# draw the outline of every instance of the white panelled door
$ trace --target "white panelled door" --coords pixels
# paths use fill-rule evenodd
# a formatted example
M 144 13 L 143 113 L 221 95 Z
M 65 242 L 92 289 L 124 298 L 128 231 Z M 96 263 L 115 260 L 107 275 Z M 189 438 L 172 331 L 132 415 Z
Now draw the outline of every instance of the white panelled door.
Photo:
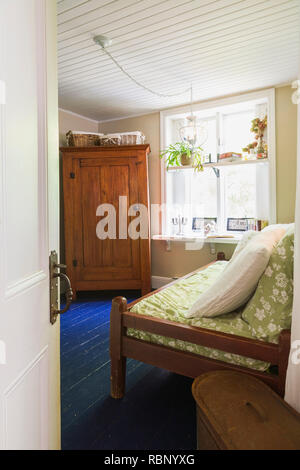
M 56 40 L 55 34 L 56 14 L 54 0 L 0 0 L 0 205 L 0 449 L 54 449 L 60 446 L 59 365 L 59 322 L 52 326 L 49 320 L 49 289 L 48 258 L 50 250 L 58 249 L 58 140 L 57 119 Z

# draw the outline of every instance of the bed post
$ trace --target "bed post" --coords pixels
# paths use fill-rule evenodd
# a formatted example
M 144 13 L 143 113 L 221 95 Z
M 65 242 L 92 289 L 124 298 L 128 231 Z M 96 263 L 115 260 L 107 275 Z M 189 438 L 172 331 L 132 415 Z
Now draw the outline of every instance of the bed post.
M 290 330 L 282 330 L 279 336 L 279 353 L 278 372 L 279 384 L 278 388 L 278 392 L 280 396 L 284 397 L 285 389 L 286 376 L 288 364 L 290 349 L 291 334 Z
M 111 368 L 111 394 L 112 398 L 119 399 L 123 397 L 125 392 L 126 362 L 126 357 L 122 356 L 122 337 L 124 334 L 124 329 L 122 325 L 122 313 L 127 310 L 127 300 L 123 297 L 117 297 L 113 299 L 112 304 L 110 320 L 110 346 Z

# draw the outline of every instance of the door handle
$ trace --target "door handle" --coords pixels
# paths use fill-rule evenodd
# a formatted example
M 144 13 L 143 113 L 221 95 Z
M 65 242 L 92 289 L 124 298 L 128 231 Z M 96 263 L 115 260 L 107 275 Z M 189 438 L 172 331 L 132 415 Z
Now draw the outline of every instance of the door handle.
M 64 309 L 56 310 L 54 309 L 57 315 L 58 314 L 62 314 L 66 313 L 69 309 L 71 305 L 73 298 L 73 293 L 70 280 L 66 274 L 62 273 L 55 273 L 54 276 L 54 278 L 61 278 L 65 280 L 67 284 L 66 297 L 66 304 Z
M 50 321 L 52 325 L 56 322 L 58 315 L 66 313 L 69 309 L 73 299 L 73 293 L 70 280 L 66 274 L 56 271 L 59 269 L 64 269 L 68 266 L 58 263 L 58 256 L 56 251 L 52 251 L 50 255 L 50 312 Z M 58 279 L 62 279 L 66 281 L 67 286 L 66 295 L 66 306 L 62 309 L 58 309 L 59 299 L 59 290 Z

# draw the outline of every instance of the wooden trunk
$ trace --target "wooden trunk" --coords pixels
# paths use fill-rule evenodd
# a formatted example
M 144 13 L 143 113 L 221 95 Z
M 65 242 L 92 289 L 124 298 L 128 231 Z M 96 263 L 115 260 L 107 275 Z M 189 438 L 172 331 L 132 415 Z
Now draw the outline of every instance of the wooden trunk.
M 149 212 L 148 175 L 147 156 L 150 150 L 149 145 L 138 145 L 136 146 L 121 146 L 78 148 L 62 148 L 65 239 L 67 272 L 70 278 L 74 292 L 91 290 L 140 289 L 143 295 L 149 292 L 151 287 L 150 272 L 150 255 L 149 216 L 147 216 L 147 238 L 142 238 L 133 239 L 128 236 L 128 227 L 131 221 L 139 215 L 139 204 L 143 204 Z M 105 204 L 113 206 L 112 213 L 116 221 L 116 231 L 106 238 L 99 238 L 99 222 L 107 216 Z M 128 216 L 130 206 L 135 215 Z
M 266 385 L 255 378 L 240 372 L 218 370 L 200 375 L 194 382 L 192 388 L 197 407 L 197 426 L 198 450 L 291 450 L 300 449 L 300 415 Z

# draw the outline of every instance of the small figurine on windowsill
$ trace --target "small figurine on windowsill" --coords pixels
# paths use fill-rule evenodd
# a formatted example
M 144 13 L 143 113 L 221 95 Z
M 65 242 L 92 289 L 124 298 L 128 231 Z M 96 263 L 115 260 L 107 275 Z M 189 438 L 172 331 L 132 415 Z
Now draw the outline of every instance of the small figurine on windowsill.
M 216 231 L 217 227 L 215 222 L 211 222 L 206 224 L 205 223 L 204 229 L 204 233 L 205 237 L 206 237 L 211 234 L 216 233 Z

